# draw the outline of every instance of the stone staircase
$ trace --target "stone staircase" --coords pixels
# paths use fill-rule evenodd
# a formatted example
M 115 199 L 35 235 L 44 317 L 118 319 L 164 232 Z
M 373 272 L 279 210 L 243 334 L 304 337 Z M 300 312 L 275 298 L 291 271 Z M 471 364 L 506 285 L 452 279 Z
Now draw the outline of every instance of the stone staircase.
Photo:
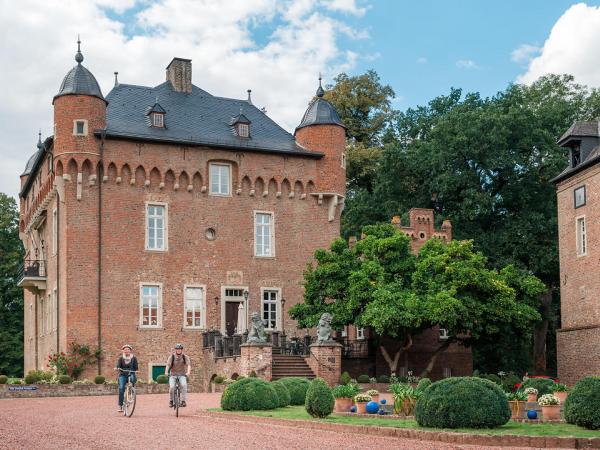
M 274 354 L 272 362 L 272 380 L 277 380 L 286 377 L 303 377 L 311 379 L 315 378 L 315 375 L 307 363 L 305 357 L 298 355 L 280 355 Z

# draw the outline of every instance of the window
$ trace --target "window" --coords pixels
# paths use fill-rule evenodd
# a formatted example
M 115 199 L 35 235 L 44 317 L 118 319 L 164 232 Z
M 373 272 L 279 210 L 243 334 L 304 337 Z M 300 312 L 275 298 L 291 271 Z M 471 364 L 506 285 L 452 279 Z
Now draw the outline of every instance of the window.
M 576 219 L 576 228 L 577 250 L 577 255 L 582 256 L 586 255 L 587 251 L 586 228 L 585 217 L 581 217 Z
M 231 166 L 227 164 L 210 164 L 210 193 L 213 195 L 222 195 L 226 196 L 230 195 L 230 176 Z
M 44 316 L 44 310 L 45 312 L 44 305 L 44 298 L 40 296 L 40 306 L 38 314 L 39 314 L 38 320 L 39 324 L 39 333 L 40 337 L 44 335 L 44 323 L 45 325 Z
M 571 150 L 571 167 L 576 167 L 581 161 L 581 156 L 580 149 L 577 145 L 577 147 L 573 147 Z
M 263 290 L 262 306 L 263 316 L 263 320 L 266 324 L 267 329 L 277 329 L 277 308 L 279 292 L 278 290 Z
M 184 296 L 185 322 L 184 326 L 187 328 L 200 328 L 204 327 L 204 287 L 198 286 L 186 286 Z
M 448 378 L 452 376 L 452 369 L 448 367 L 444 367 L 446 368 L 443 368 L 443 378 Z
M 167 206 L 159 204 L 146 204 L 146 250 L 152 250 L 163 251 L 167 249 L 167 225 L 166 221 L 167 217 Z
M 151 114 L 152 120 L 152 126 L 155 127 L 160 127 L 160 128 L 164 127 L 164 115 L 160 113 L 153 113 Z
M 341 166 L 344 170 L 346 167 L 346 154 L 344 153 L 342 153 L 341 158 Z
M 365 338 L 364 332 L 364 328 L 360 327 L 362 328 L 356 328 L 356 339 L 359 340 L 364 340 Z
M 261 213 L 257 212 L 255 215 L 255 256 L 262 257 L 269 257 L 274 256 L 273 239 L 272 213 Z
M 343 338 L 347 337 L 347 330 L 345 326 L 341 331 L 341 337 L 345 337 Z
M 53 255 L 57 255 L 58 227 L 58 222 L 57 209 L 53 209 L 52 216 L 52 251 Z
M 574 191 L 574 207 L 577 208 L 585 205 L 586 203 L 586 195 L 585 186 L 577 187 Z
M 443 328 L 439 328 L 439 339 L 442 340 L 446 340 L 449 338 L 448 331 L 447 329 Z
M 241 123 L 239 124 L 238 125 L 238 135 L 241 137 L 249 137 L 249 125 L 247 124 Z
M 52 330 L 53 328 L 52 319 L 53 307 L 53 303 L 52 294 L 50 293 L 49 292 L 46 307 L 46 329 L 49 334 Z
M 161 285 L 151 285 L 140 285 L 140 327 L 161 327 L 161 312 L 162 300 Z
M 87 135 L 87 121 L 85 120 L 75 120 L 74 122 L 73 133 L 74 135 L 83 136 Z
M 57 304 L 58 304 L 57 294 L 57 290 L 56 287 L 53 291 L 53 328 L 51 328 L 55 331 L 57 330 L 58 314 L 58 308 Z

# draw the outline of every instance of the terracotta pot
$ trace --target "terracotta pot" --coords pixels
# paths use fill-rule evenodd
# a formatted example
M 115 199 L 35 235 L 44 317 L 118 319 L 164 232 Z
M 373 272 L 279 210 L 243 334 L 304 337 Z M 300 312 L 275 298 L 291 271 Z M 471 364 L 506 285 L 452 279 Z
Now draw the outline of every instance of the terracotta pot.
M 362 414 L 366 414 L 366 404 L 369 402 L 356 402 L 357 412 L 358 413 Z
M 544 420 L 558 420 L 561 418 L 560 409 L 560 405 L 551 405 L 547 406 L 542 406 L 542 415 Z
M 526 401 L 531 402 L 536 402 L 537 400 L 537 394 L 528 394 L 528 400 Z
M 564 405 L 568 395 L 568 392 L 564 391 L 566 392 L 554 392 L 553 395 L 557 397 L 560 401 L 562 406 L 563 405 Z
M 379 394 L 377 395 L 370 396 L 372 397 L 372 401 L 374 401 L 378 403 L 379 403 Z
M 353 404 L 353 399 L 351 398 L 336 398 L 335 401 L 335 412 L 349 412 Z
M 521 419 L 525 417 L 526 411 L 526 402 L 524 401 L 509 401 L 509 405 L 511 409 L 511 419 Z

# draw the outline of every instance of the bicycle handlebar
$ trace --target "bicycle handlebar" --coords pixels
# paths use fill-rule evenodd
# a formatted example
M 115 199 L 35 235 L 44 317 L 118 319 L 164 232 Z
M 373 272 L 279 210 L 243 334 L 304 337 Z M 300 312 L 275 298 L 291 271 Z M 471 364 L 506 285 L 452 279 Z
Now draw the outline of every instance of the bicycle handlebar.
M 126 372 L 135 373 L 139 371 L 137 370 L 133 371 L 135 370 L 126 369 L 115 367 L 114 370 L 118 370 Z

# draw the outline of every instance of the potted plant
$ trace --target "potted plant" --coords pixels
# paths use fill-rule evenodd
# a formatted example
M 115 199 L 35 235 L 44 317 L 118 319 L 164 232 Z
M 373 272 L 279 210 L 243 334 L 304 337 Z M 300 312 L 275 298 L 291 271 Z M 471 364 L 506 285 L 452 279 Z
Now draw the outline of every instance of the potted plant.
M 357 413 L 361 414 L 359 413 L 365 414 L 366 412 L 366 404 L 372 400 L 371 396 L 365 393 L 359 393 L 354 397 L 354 401 L 356 405 L 357 409 Z
M 371 396 L 372 400 L 372 401 L 379 402 L 379 391 L 375 389 L 371 389 L 366 392 L 367 395 Z
M 552 387 L 553 394 L 560 400 L 561 404 L 564 404 L 568 395 L 568 388 L 565 384 L 559 383 L 555 383 Z
M 542 407 L 542 415 L 544 420 L 560 420 L 560 406 L 561 402 L 555 395 L 551 394 L 546 394 L 541 396 L 538 400 L 538 404 Z
M 527 395 L 523 392 L 516 392 L 506 393 L 509 405 L 511 409 L 511 419 L 520 419 L 524 418 L 526 410 L 525 405 L 526 407 Z
M 525 389 L 524 392 L 527 396 L 527 401 L 530 402 L 535 402 L 537 399 L 538 390 L 534 388 L 530 387 L 529 387 Z
M 332 393 L 335 399 L 335 412 L 349 412 L 353 404 L 353 398 L 357 393 L 358 390 L 356 386 L 352 384 L 348 384 L 344 385 L 340 385 L 336 386 L 332 389 Z

